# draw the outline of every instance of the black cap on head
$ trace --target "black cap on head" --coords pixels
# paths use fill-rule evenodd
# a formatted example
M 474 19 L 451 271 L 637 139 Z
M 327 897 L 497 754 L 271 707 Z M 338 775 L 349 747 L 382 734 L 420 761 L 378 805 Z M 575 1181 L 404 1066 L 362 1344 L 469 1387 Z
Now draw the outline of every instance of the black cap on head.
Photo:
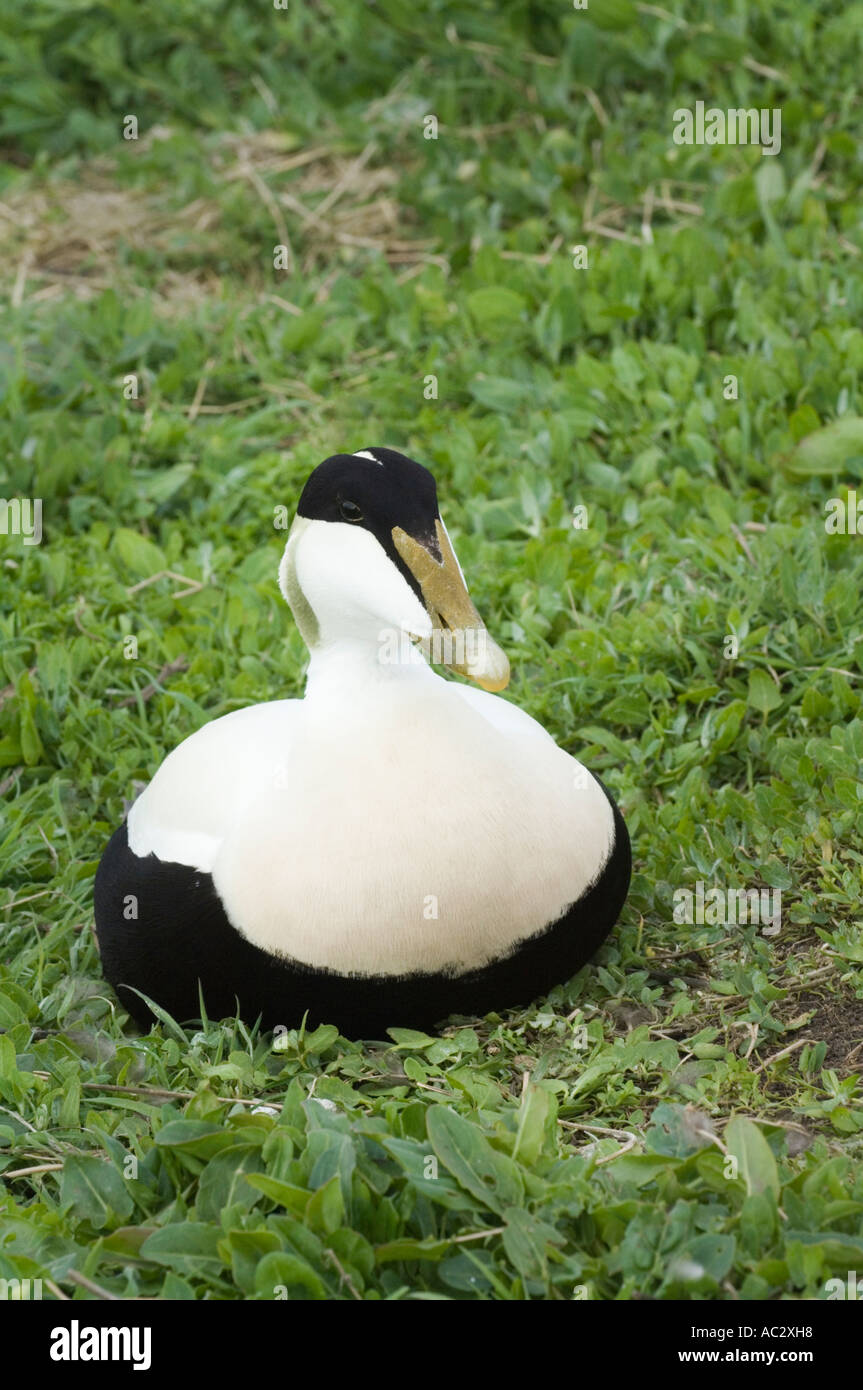
M 396 550 L 391 532 L 399 526 L 441 560 L 435 525 L 439 515 L 435 480 L 430 471 L 415 461 L 394 450 L 380 447 L 368 447 L 356 454 L 336 454 L 323 461 L 309 476 L 298 503 L 297 515 L 308 519 L 342 523 L 361 527 L 372 533 L 422 602 L 423 598 L 416 580 Z

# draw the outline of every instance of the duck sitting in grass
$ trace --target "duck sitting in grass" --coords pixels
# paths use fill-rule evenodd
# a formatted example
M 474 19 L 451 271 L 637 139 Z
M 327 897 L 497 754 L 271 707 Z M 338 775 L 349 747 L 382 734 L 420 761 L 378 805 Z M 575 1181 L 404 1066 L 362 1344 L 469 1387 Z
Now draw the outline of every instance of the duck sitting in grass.
M 104 974 L 127 1009 L 142 1026 L 153 1022 L 150 1000 L 180 1021 L 236 1015 L 265 1029 L 332 1022 L 348 1037 L 381 1037 L 392 1025 L 427 1029 L 453 1013 L 474 1016 L 530 1002 L 578 972 L 609 933 L 624 903 L 631 874 L 630 842 L 621 814 L 605 787 L 528 715 L 498 694 L 509 682 L 509 664 L 475 609 L 438 508 L 435 480 L 424 466 L 386 447 L 330 456 L 312 472 L 303 489 L 279 570 L 279 584 L 311 654 L 304 698 L 256 704 L 209 722 L 169 754 L 106 847 L 95 881 L 95 918 Z M 426 658 L 430 651 L 473 685 L 438 676 Z

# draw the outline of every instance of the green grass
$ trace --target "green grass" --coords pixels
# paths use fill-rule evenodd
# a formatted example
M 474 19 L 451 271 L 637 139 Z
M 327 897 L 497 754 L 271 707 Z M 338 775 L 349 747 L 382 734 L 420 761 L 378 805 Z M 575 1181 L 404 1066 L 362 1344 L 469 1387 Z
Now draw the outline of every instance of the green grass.
M 5 600 L 0 633 L 0 863 L 0 1278 L 40 1277 L 72 1297 L 391 1299 L 827 1298 L 826 1280 L 863 1270 L 863 941 L 860 934 L 863 629 L 863 536 L 825 533 L 825 503 L 863 485 L 863 301 L 859 75 L 863 6 L 750 0 L 655 7 L 596 0 L 581 14 L 563 4 L 329 3 L 270 12 L 265 6 L 160 0 L 148 6 L 43 3 L 0 10 L 0 290 L 7 305 L 0 357 L 0 494 L 43 498 L 43 544 L 0 535 Z M 285 534 L 272 524 L 323 456 L 376 442 L 427 462 L 479 609 L 513 661 L 512 697 L 606 780 L 626 813 L 637 863 L 624 918 L 592 967 L 525 1010 L 361 1046 L 328 1026 L 289 1034 L 282 1049 L 229 1020 L 138 1034 L 101 979 L 92 930 L 92 874 L 126 799 L 183 737 L 229 709 L 302 691 L 304 649 L 274 579 Z M 701 99 L 720 107 L 782 107 L 782 152 L 672 144 L 672 112 Z M 782 930 L 674 922 L 674 893 L 697 883 L 782 890 Z M 293 268 L 275 272 L 272 250 L 288 233 Z M 139 141 L 120 138 L 128 113 L 139 117 Z M 575 244 L 588 245 L 589 269 L 572 268 Z M 439 139 L 422 138 L 426 115 L 439 117 Z

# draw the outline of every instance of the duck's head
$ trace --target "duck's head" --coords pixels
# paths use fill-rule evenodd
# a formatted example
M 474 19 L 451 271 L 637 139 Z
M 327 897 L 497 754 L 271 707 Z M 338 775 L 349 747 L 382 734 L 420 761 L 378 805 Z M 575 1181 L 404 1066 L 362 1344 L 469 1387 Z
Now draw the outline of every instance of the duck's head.
M 509 661 L 488 633 L 468 593 L 466 584 L 438 509 L 435 479 L 425 467 L 393 450 L 377 447 L 329 457 L 312 472 L 303 489 L 279 572 L 280 586 L 310 650 L 342 641 L 374 643 L 378 650 L 392 633 L 432 645 L 432 656 L 442 649 L 445 664 L 491 691 L 503 689 L 509 681 Z

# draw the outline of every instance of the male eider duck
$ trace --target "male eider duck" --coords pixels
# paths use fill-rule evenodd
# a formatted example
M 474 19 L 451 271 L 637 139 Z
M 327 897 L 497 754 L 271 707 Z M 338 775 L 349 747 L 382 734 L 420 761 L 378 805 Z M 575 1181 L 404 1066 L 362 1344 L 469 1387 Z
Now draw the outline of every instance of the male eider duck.
M 529 1002 L 577 973 L 608 934 L 625 900 L 631 872 L 630 842 L 621 814 L 605 787 L 528 715 L 496 694 L 509 682 L 509 663 L 479 619 L 439 512 L 434 478 L 426 467 L 386 447 L 327 458 L 307 479 L 280 564 L 279 585 L 311 654 L 304 698 L 253 705 L 210 722 L 169 754 L 105 849 L 95 881 L 95 918 L 104 974 L 129 1012 L 144 1026 L 154 1020 L 144 995 L 180 1021 L 237 1014 L 267 1030 L 330 1021 L 349 1037 L 382 1037 L 390 1026 L 429 1028 L 453 1013 L 475 1016 Z M 444 679 L 432 670 L 424 653 L 442 646 L 445 663 L 481 688 Z

